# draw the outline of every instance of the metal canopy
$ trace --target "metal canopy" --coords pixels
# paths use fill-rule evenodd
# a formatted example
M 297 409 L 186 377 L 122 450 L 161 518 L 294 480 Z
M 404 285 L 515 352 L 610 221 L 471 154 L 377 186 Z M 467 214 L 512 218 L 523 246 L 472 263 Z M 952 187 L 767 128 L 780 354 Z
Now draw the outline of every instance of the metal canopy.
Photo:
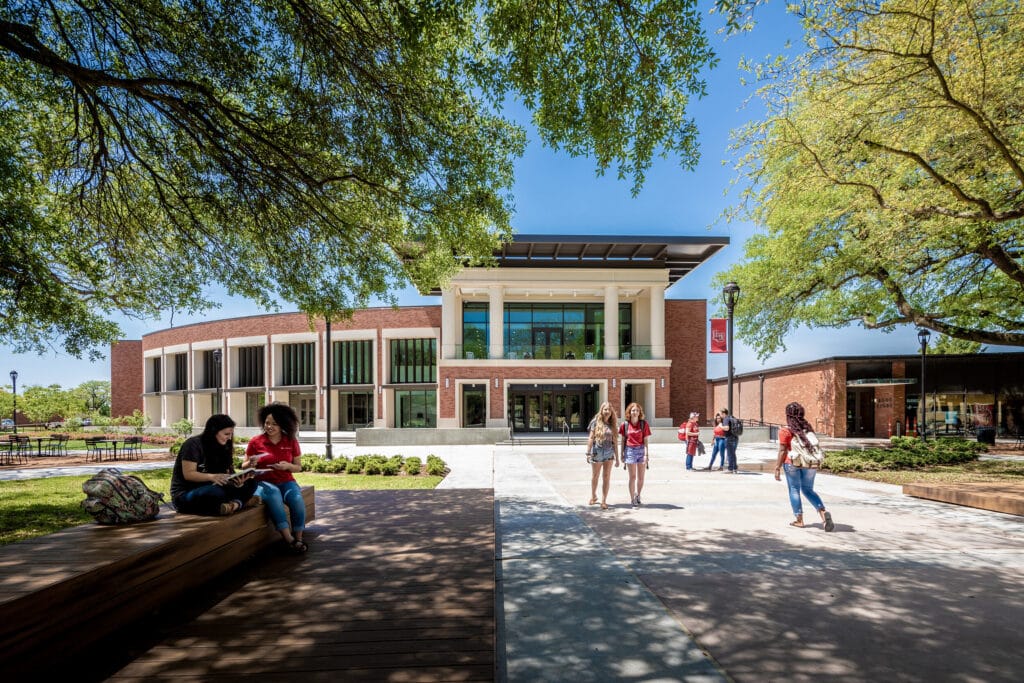
M 643 268 L 667 270 L 670 286 L 686 275 L 730 243 L 729 237 L 586 235 L 542 235 L 516 234 L 511 242 L 505 243 L 493 253 L 498 266 L 505 268 Z M 439 289 L 434 288 L 433 293 L 439 293 Z
M 845 385 L 849 387 L 855 386 L 860 387 L 872 387 L 915 384 L 918 381 L 914 378 L 871 378 L 867 379 L 848 380 Z

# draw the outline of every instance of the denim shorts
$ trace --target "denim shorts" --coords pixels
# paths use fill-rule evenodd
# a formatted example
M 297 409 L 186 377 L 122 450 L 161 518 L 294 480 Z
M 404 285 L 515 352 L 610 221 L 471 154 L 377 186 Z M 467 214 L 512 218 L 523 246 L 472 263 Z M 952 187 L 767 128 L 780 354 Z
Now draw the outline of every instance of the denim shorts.
M 624 462 L 627 464 L 636 464 L 643 463 L 645 459 L 645 446 L 626 446 L 624 452 Z
M 591 462 L 598 463 L 609 461 L 614 459 L 615 455 L 615 450 L 613 446 L 606 449 L 599 447 L 595 447 L 591 457 Z

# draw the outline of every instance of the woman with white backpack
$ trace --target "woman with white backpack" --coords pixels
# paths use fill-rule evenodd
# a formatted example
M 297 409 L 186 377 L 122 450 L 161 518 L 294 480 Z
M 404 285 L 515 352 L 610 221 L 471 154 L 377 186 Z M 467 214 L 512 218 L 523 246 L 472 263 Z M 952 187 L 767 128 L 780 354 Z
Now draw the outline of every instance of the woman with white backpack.
M 813 487 L 818 465 L 822 457 L 813 428 L 805 418 L 805 409 L 800 403 L 793 402 L 785 406 L 787 425 L 779 430 L 779 448 L 777 465 L 775 469 L 775 480 L 780 481 L 780 471 L 785 470 L 792 509 L 796 519 L 790 526 L 804 528 L 801 495 L 806 498 L 820 514 L 825 531 L 832 532 L 835 527 L 832 517 Z

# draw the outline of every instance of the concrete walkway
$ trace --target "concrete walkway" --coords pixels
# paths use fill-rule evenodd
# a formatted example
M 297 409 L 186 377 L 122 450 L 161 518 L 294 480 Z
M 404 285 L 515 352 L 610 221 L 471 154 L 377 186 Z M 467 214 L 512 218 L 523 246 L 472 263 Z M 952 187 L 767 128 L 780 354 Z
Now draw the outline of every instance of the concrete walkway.
M 588 506 L 590 471 L 580 446 L 450 447 L 401 447 L 393 450 L 408 455 L 438 454 L 452 469 L 440 488 L 494 488 L 496 500 L 499 680 L 516 681 L 938 681 L 1019 681 L 1024 664 L 1020 626 L 1024 621 L 1024 518 L 908 497 L 896 486 L 819 474 L 816 488 L 837 521 L 835 533 L 825 533 L 812 513 L 805 529 L 794 529 L 785 484 L 756 468 L 775 453 L 772 445 L 740 445 L 741 475 L 684 471 L 678 445 L 654 445 L 641 509 L 629 508 L 625 471 L 614 470 L 610 511 Z M 384 453 L 390 450 L 335 446 L 335 454 Z

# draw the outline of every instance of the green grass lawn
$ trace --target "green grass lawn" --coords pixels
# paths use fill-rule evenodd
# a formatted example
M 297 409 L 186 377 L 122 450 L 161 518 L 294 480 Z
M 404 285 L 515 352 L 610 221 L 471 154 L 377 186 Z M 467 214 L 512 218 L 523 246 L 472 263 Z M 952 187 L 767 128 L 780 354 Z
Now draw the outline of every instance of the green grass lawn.
M 55 532 L 61 529 L 85 523 L 92 523 L 92 517 L 83 511 L 80 504 L 84 497 L 81 486 L 91 475 L 70 476 L 33 479 L 21 481 L 0 481 L 0 546 Z M 424 489 L 434 489 L 443 478 L 439 476 L 393 476 L 301 473 L 295 477 L 301 485 L 313 485 L 318 490 Z M 148 471 L 130 472 L 140 477 L 151 489 L 165 494 L 165 501 L 169 501 L 170 482 L 172 470 L 168 468 Z

